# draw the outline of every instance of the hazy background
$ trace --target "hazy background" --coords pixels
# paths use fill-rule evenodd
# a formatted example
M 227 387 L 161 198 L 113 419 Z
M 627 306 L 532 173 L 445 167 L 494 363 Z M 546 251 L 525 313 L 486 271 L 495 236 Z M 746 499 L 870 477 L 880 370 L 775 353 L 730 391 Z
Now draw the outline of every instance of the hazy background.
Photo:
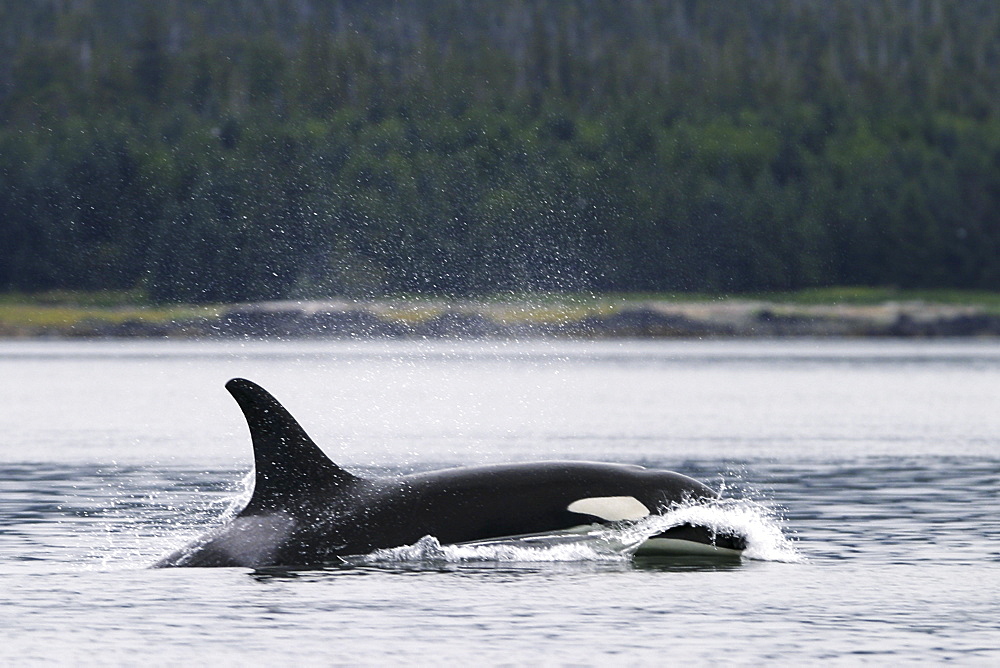
M 466 295 L 524 291 L 738 292 L 841 285 L 992 289 L 1000 283 L 1000 6 L 993 0 L 758 0 L 754 2 L 462 1 L 179 0 L 39 0 L 0 3 L 0 291 L 127 290 L 139 301 L 224 302 L 259 299 L 400 294 Z

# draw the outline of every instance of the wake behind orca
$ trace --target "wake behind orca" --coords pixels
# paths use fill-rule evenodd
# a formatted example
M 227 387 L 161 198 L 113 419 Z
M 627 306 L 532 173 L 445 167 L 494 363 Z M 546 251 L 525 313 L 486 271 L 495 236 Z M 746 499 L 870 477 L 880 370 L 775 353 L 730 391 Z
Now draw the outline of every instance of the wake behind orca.
M 395 477 L 363 478 L 334 465 L 279 402 L 261 387 L 245 379 L 232 379 L 225 385 L 244 413 L 251 434 L 255 465 L 255 486 L 249 502 L 231 521 L 159 561 L 155 566 L 235 567 L 306 566 L 335 562 L 343 557 L 412 544 L 429 535 L 446 545 L 547 533 L 577 531 L 595 524 L 636 521 L 683 501 L 709 501 L 719 496 L 707 486 L 682 474 L 630 465 L 581 462 L 547 462 L 450 469 Z M 683 523 L 648 539 L 639 549 L 647 553 L 666 553 L 736 555 L 746 547 L 744 537 Z

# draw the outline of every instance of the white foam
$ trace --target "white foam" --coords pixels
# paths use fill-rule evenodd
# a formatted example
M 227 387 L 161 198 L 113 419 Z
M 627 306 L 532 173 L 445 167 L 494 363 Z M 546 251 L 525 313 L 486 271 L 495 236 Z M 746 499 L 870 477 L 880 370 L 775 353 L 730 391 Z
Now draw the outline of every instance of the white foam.
M 442 546 L 434 536 L 426 536 L 411 545 L 374 551 L 370 554 L 350 559 L 350 563 L 371 564 L 501 562 L 561 562 L 628 561 L 646 540 L 673 527 L 688 523 L 706 527 L 717 533 L 734 533 L 744 537 L 748 545 L 741 556 L 754 560 L 788 562 L 800 562 L 804 560 L 793 543 L 783 534 L 780 523 L 771 508 L 757 502 L 744 500 L 722 500 L 709 503 L 684 503 L 638 521 L 578 528 L 574 530 Z
M 713 532 L 722 534 L 730 533 L 745 537 L 747 547 L 742 553 L 742 557 L 755 560 L 795 563 L 805 560 L 794 544 L 784 533 L 780 521 L 773 508 L 759 502 L 745 499 L 722 499 L 707 503 L 687 503 L 676 505 L 664 513 L 647 517 L 624 531 L 644 533 L 647 538 L 684 523 L 710 528 Z
M 412 545 L 380 550 L 348 561 L 363 564 L 432 563 L 461 563 L 490 562 L 505 563 L 627 561 L 629 555 L 612 545 L 603 546 L 586 535 L 566 534 L 552 534 L 544 536 L 524 537 L 511 539 L 451 545 L 442 545 L 434 536 L 426 536 Z

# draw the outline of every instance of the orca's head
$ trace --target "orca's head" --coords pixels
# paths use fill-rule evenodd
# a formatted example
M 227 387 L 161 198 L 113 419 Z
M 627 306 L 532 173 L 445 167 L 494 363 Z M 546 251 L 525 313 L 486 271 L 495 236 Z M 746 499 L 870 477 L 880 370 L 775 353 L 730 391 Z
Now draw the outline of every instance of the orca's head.
M 649 470 L 642 473 L 644 500 L 653 512 L 660 512 L 677 503 L 707 501 L 711 501 L 719 498 L 719 493 L 703 483 L 690 477 L 672 471 L 660 470 Z

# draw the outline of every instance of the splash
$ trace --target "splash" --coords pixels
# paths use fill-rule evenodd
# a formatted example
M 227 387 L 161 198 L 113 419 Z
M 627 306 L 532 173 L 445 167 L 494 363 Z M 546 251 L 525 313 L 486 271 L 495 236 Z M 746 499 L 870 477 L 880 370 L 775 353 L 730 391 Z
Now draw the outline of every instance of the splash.
M 253 490 L 253 471 L 238 481 L 226 480 L 224 474 L 205 471 L 204 476 L 212 480 L 204 486 L 183 485 L 184 480 L 168 473 L 165 477 L 138 471 L 117 475 L 101 488 L 101 498 L 86 498 L 88 523 L 86 530 L 90 543 L 82 559 L 75 566 L 82 570 L 124 570 L 146 567 L 181 544 L 189 543 L 213 527 L 223 525 L 233 519 L 248 501 Z M 104 541 L 93 541 L 93 527 L 95 523 L 102 532 Z M 136 490 L 154 488 L 153 492 L 140 492 Z
M 363 556 L 346 560 L 350 563 L 377 565 L 409 563 L 463 563 L 486 562 L 510 563 L 573 562 L 624 562 L 629 559 L 630 551 L 611 536 L 602 531 L 592 531 L 581 534 L 567 533 L 542 534 L 443 546 L 435 536 L 426 536 L 411 545 L 378 550 Z
M 645 541 L 671 528 L 685 524 L 703 526 L 718 534 L 734 533 L 745 538 L 747 545 L 741 556 L 745 559 L 794 563 L 804 560 L 792 541 L 783 533 L 780 521 L 773 509 L 758 502 L 738 499 L 728 499 L 706 503 L 685 503 L 672 506 L 662 514 L 652 515 L 637 522 L 583 527 L 576 531 L 558 532 L 443 546 L 435 536 L 426 536 L 411 545 L 379 550 L 346 560 L 357 565 L 430 564 L 454 564 L 484 562 L 511 563 L 573 562 L 629 562 Z
M 775 509 L 761 502 L 747 499 L 721 499 L 708 503 L 685 503 L 674 506 L 662 515 L 651 515 L 625 531 L 636 532 L 644 536 L 643 540 L 678 525 L 687 524 L 706 527 L 716 534 L 734 534 L 744 537 L 747 545 L 741 556 L 749 560 L 795 563 L 805 561 L 794 542 L 783 532 L 781 520 Z

